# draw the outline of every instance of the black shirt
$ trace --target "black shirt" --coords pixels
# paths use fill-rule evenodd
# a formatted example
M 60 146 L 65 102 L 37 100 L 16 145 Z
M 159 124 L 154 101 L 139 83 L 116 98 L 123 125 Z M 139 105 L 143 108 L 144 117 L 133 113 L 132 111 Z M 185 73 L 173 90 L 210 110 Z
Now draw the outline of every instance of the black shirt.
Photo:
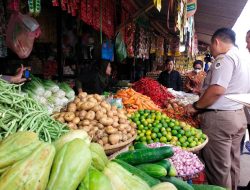
M 164 86 L 168 88 L 172 88 L 177 91 L 183 90 L 182 89 L 182 84 L 181 77 L 178 71 L 173 70 L 169 74 L 168 71 L 163 71 L 160 75 L 158 79 L 158 82 L 162 84 Z

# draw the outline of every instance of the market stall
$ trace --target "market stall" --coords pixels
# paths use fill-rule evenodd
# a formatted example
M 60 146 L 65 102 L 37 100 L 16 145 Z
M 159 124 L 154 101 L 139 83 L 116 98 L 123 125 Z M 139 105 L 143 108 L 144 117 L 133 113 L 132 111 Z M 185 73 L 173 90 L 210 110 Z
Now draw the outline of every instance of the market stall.
M 36 0 L 24 2 L 19 8 L 19 1 L 5 1 L 5 5 L 11 5 L 15 11 L 25 12 L 25 8 L 30 11 L 29 19 L 36 19 L 42 30 L 41 37 L 34 45 L 34 51 L 30 54 L 30 58 L 22 60 L 25 66 L 31 66 L 27 80 L 24 84 L 11 84 L 0 78 L 0 190 L 26 189 L 53 190 L 122 190 L 189 190 L 212 189 L 223 190 L 224 188 L 206 185 L 205 178 L 199 182 L 203 184 L 192 184 L 204 174 L 205 166 L 197 154 L 209 141 L 208 136 L 199 129 L 199 119 L 185 114 L 184 107 L 196 101 L 199 96 L 180 91 L 178 92 L 163 86 L 156 80 L 164 66 L 164 61 L 167 56 L 181 56 L 180 45 L 186 44 L 186 51 L 184 57 L 191 57 L 196 51 L 195 46 L 193 17 L 186 17 L 186 1 L 145 1 L 124 1 L 100 0 L 86 1 L 80 0 L 65 1 L 61 0 L 43 1 Z M 115 79 L 110 88 L 98 94 L 90 93 L 76 89 L 77 79 L 92 72 L 93 66 L 99 65 L 98 58 L 108 59 L 115 71 L 108 77 Z M 3 74 L 12 74 L 21 61 L 8 50 L 6 57 L 5 46 L 0 53 L 6 65 Z M 189 66 L 178 67 L 181 61 L 177 62 L 176 67 L 180 70 L 187 70 Z M 99 75 L 103 84 L 107 78 Z M 44 15 L 43 8 L 47 10 Z M 56 20 L 51 19 L 56 15 Z M 5 44 L 0 42 L 0 47 Z M 0 2 L 0 8 L 4 7 Z

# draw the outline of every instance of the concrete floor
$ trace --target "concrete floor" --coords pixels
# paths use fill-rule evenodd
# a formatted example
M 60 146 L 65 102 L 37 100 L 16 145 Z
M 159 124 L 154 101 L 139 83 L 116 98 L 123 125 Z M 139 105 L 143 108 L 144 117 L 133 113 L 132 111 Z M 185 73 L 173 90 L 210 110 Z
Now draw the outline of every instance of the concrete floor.
M 241 154 L 241 171 L 240 182 L 240 186 L 246 186 L 250 180 L 250 157 L 249 153 L 247 156 L 247 154 L 243 154 L 242 156 Z M 247 133 L 246 135 L 247 139 L 246 137 L 245 141 L 249 141 L 249 138 L 248 140 L 249 135 Z M 247 152 L 247 151 L 245 148 L 243 152 Z

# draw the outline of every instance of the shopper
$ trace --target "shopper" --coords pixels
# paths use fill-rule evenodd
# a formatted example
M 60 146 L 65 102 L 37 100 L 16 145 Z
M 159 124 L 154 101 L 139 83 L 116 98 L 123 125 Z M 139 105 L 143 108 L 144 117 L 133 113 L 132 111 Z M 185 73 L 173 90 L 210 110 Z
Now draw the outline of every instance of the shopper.
M 174 69 L 174 62 L 172 58 L 168 58 L 166 61 L 166 70 L 161 73 L 158 79 L 159 83 L 160 83 L 164 86 L 168 88 L 172 88 L 177 91 L 183 90 L 182 89 L 182 85 L 181 76 L 179 72 L 175 70 Z
M 238 50 L 235 46 L 235 34 L 231 29 L 225 28 L 221 28 L 214 33 L 211 40 L 210 50 L 215 59 L 208 73 L 203 85 L 204 91 L 199 100 L 192 105 L 188 105 L 186 108 L 187 113 L 203 112 L 201 115 L 201 127 L 204 133 L 210 138 L 208 143 L 201 152 L 203 158 L 205 163 L 208 182 L 211 184 L 222 186 L 233 190 L 237 190 L 237 185 L 239 184 L 240 170 L 240 143 L 245 132 L 247 124 L 246 118 L 243 109 L 243 105 L 228 99 L 225 96 L 229 94 L 238 94 L 250 92 L 250 72 L 246 63 L 243 62 Z
M 203 71 L 203 62 L 200 60 L 196 60 L 193 64 L 193 71 L 192 71 L 188 73 L 187 72 L 185 84 L 185 89 L 188 93 L 192 93 L 200 95 L 200 93 L 202 86 L 204 80 L 206 76 L 206 72 Z
M 97 67 L 94 67 L 90 72 L 86 73 L 81 73 L 76 82 L 77 86 L 78 92 L 80 92 L 84 91 L 88 93 L 93 94 L 98 93 L 96 94 L 101 94 L 106 90 L 108 90 L 110 82 L 111 70 L 111 65 L 109 61 L 107 60 L 101 60 L 97 62 Z
M 248 155 L 250 152 L 250 109 L 245 108 L 246 118 L 247 116 L 248 125 L 247 125 L 249 137 L 249 141 L 246 142 L 246 146 L 245 146 L 248 151 Z M 247 48 L 250 54 L 250 30 L 249 30 L 246 35 L 246 41 L 247 45 L 246 48 Z M 243 153 L 245 138 L 245 134 L 242 140 L 241 147 L 241 153 Z
M 23 78 L 23 73 L 26 68 L 21 65 L 21 66 L 17 71 L 16 75 L 12 76 L 4 75 L 0 75 L 0 78 L 10 83 L 14 83 L 17 84 L 25 82 L 27 79 L 25 78 Z

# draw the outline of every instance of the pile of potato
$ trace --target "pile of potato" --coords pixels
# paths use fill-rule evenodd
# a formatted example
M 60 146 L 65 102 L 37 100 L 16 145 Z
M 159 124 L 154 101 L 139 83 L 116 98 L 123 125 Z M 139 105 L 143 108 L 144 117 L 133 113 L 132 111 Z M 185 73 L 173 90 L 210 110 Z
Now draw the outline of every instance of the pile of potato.
M 55 119 L 63 123 L 67 123 L 71 129 L 83 129 L 92 137 L 92 141 L 96 142 L 106 147 L 120 143 L 128 140 L 133 137 L 136 133 L 136 125 L 128 120 L 127 116 L 125 111 L 109 104 L 98 94 L 89 95 L 84 91 L 77 96 L 74 101 L 68 104 L 67 108 L 63 112 L 57 113 L 53 115 Z

